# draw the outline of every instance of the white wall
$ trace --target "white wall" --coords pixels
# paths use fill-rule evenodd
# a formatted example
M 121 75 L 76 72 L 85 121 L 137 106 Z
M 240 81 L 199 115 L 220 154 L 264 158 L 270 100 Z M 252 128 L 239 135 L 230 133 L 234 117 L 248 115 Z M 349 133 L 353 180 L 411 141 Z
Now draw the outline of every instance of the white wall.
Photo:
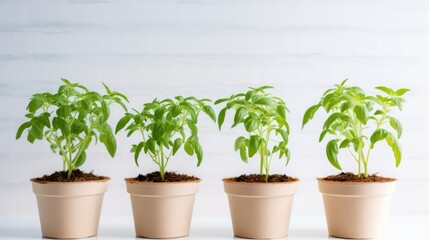
M 404 124 L 403 145 L 403 162 L 399 169 L 395 169 L 392 153 L 380 144 L 373 155 L 369 171 L 400 178 L 392 205 L 392 214 L 429 214 L 429 181 L 427 156 L 429 127 L 427 123 L 429 98 L 429 1 L 362 0 L 240 1 L 223 0 L 211 1 L 94 1 L 90 0 L 48 1 L 5 0 L 0 2 L 0 158 L 0 215 L 37 215 L 37 210 L 29 179 L 61 168 L 60 159 L 51 153 L 48 145 L 37 141 L 33 146 L 22 140 L 14 141 L 16 129 L 24 119 L 25 108 L 30 95 L 37 92 L 56 90 L 62 76 L 102 91 L 100 81 L 104 81 L 114 89 L 129 95 L 133 106 L 138 108 L 144 102 L 157 97 L 172 97 L 176 95 L 193 95 L 215 99 L 240 91 L 245 91 L 248 86 L 271 85 L 277 87 L 273 92 L 286 100 L 292 111 L 289 117 L 292 128 L 290 144 L 293 159 L 286 169 L 279 160 L 272 166 L 273 172 L 284 173 L 299 177 L 302 181 L 294 206 L 294 214 L 301 215 L 323 214 L 323 209 L 315 178 L 336 172 L 325 159 L 324 145 L 317 142 L 324 115 L 320 114 L 305 130 L 300 129 L 301 119 L 305 109 L 318 100 L 324 89 L 346 78 L 371 92 L 373 87 L 380 85 L 411 88 L 404 111 L 397 115 Z M 207 118 L 201 118 L 200 136 L 206 157 L 201 167 L 197 169 L 195 160 L 182 154 L 172 161 L 168 168 L 200 176 L 204 179 L 196 202 L 195 215 L 228 215 L 228 209 L 220 178 L 258 171 L 257 159 L 245 166 L 233 150 L 234 139 L 241 133 L 240 129 L 219 131 Z M 127 139 L 122 132 L 118 137 L 118 156 L 112 160 L 101 146 L 91 148 L 84 170 L 112 176 L 112 180 L 105 198 L 103 215 L 131 215 L 130 204 L 122 178 L 154 170 L 155 166 L 147 158 L 141 162 L 141 168 L 135 167 L 129 149 L 133 139 Z M 354 171 L 355 167 L 349 157 L 344 155 L 341 161 L 345 169 Z M 120 118 L 119 111 L 112 116 L 113 123 Z

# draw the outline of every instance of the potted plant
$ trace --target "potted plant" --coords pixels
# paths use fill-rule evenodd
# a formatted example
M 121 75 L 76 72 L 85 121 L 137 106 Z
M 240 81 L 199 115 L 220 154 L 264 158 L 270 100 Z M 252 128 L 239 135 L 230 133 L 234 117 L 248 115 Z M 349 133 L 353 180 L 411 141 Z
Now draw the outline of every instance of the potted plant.
M 193 176 L 166 171 L 166 167 L 171 158 L 183 147 L 186 153 L 190 155 L 196 155 L 198 167 L 203 159 L 203 150 L 199 142 L 197 123 L 200 111 L 205 113 L 215 122 L 217 117 L 211 106 L 207 104 L 211 100 L 205 99 L 200 100 L 193 97 L 186 97 L 178 96 L 173 99 L 157 100 L 144 104 L 143 110 L 132 113 L 128 113 L 117 123 L 116 133 L 125 127 L 129 137 L 137 132 L 142 139 L 130 149 L 134 154 L 135 163 L 138 167 L 138 159 L 142 151 L 159 167 L 159 171 L 126 179 L 127 190 L 130 194 L 133 212 L 136 233 L 137 237 L 156 238 L 175 238 L 189 235 L 190 226 L 195 195 L 198 191 L 200 179 Z
M 326 120 L 319 138 L 320 143 L 326 135 L 333 136 L 326 146 L 326 154 L 329 161 L 336 169 L 342 170 L 337 157 L 339 149 L 346 149 L 357 164 L 358 168 L 357 175 L 349 172 L 318 179 L 319 190 L 322 194 L 324 203 L 328 229 L 331 236 L 347 238 L 377 238 L 383 236 L 384 228 L 388 214 L 391 195 L 394 191 L 396 179 L 382 177 L 375 174 L 369 174 L 368 167 L 370 154 L 376 143 L 385 141 L 393 152 L 397 168 L 401 161 L 401 148 L 398 141 L 402 133 L 401 123 L 390 114 L 395 107 L 402 111 L 403 95 L 410 90 L 403 88 L 395 91 L 390 88 L 382 86 L 375 88 L 381 92 L 374 96 L 366 94 L 362 89 L 356 86 L 346 86 L 344 81 L 325 92 L 319 103 L 310 107 L 305 113 L 303 119 L 303 127 L 312 118 L 319 108 L 323 108 L 329 115 Z
M 288 230 L 293 198 L 297 188 L 298 179 L 282 174 L 270 174 L 270 166 L 273 158 L 285 159 L 285 165 L 289 164 L 290 152 L 287 147 L 289 136 L 289 127 L 286 117 L 288 110 L 283 100 L 267 93 L 266 90 L 273 87 L 267 86 L 252 88 L 245 93 L 234 94 L 230 97 L 217 100 L 215 104 L 223 103 L 227 105 L 219 112 L 218 119 L 219 130 L 224 122 L 226 112 L 230 110 L 235 112 L 232 128 L 243 125 L 247 136 L 239 136 L 235 142 L 235 150 L 240 152 L 241 160 L 246 163 L 255 155 L 259 155 L 260 161 L 259 174 L 252 174 L 223 179 L 225 191 L 228 197 L 234 233 L 237 236 L 247 238 L 279 238 L 288 235 Z
M 62 159 L 63 170 L 41 177 L 31 179 L 34 194 L 36 194 L 43 237 L 53 238 L 81 238 L 93 236 L 97 234 L 99 218 L 104 193 L 107 189 L 107 181 L 111 178 L 83 172 L 78 169 L 85 163 L 87 150 L 91 142 L 98 140 L 104 144 L 109 154 L 113 157 L 116 151 L 116 142 L 115 137 L 107 121 L 109 119 L 110 107 L 114 102 L 124 106 L 123 101 L 128 101 L 126 97 L 117 92 L 113 92 L 104 84 L 107 94 L 103 96 L 77 83 L 72 83 L 65 79 L 61 79 L 64 83 L 56 93 L 39 93 L 33 95 L 27 107 L 28 112 L 25 116 L 29 119 L 18 128 L 16 139 L 20 138 L 25 130 L 28 129 L 27 139 L 31 144 L 36 140 L 46 140 L 54 153 L 58 153 Z

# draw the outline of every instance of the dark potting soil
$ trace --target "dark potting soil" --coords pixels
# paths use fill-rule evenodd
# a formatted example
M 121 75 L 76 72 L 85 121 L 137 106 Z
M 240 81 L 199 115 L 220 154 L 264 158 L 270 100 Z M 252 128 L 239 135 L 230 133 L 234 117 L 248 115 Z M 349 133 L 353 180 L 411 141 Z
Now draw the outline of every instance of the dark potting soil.
M 68 172 L 66 171 L 58 171 L 53 173 L 49 175 L 43 175 L 45 176 L 39 178 L 35 178 L 34 180 L 40 182 L 71 182 L 90 181 L 106 179 L 106 177 L 102 176 L 98 176 L 93 174 L 92 171 L 88 173 L 86 173 L 78 169 L 74 169 L 76 170 L 73 170 L 71 175 L 69 179 L 68 176 Z
M 349 172 L 344 173 L 344 172 L 339 173 L 341 174 L 326 176 L 328 177 L 323 178 L 323 180 L 331 181 L 344 182 L 391 182 L 396 180 L 397 179 L 383 177 L 376 174 L 369 175 L 366 179 L 363 173 L 359 178 L 359 176 L 353 173 Z
M 266 179 L 265 175 L 255 174 L 244 174 L 237 177 L 234 177 L 227 180 L 229 180 L 234 182 L 238 182 L 257 183 L 265 183 Z M 291 177 L 284 174 L 273 174 L 268 176 L 268 182 L 291 182 L 296 181 L 299 179 Z
M 164 181 L 162 181 L 161 176 L 159 170 L 155 172 L 149 173 L 144 175 L 140 174 L 135 178 L 132 180 L 136 180 L 142 182 L 184 182 L 193 181 L 197 181 L 201 180 L 198 177 L 186 175 L 187 174 L 181 174 L 174 172 L 165 172 L 164 177 Z

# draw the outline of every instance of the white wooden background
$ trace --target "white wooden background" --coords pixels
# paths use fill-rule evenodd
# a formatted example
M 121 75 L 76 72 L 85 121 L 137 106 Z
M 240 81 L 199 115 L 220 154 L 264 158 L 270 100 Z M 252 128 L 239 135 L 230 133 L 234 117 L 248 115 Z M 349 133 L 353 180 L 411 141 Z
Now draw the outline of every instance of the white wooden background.
M 403 162 L 399 169 L 395 169 L 392 153 L 380 143 L 372 156 L 370 171 L 400 179 L 392 204 L 392 215 L 429 214 L 429 163 L 428 159 L 429 49 L 429 1 L 417 0 L 398 1 L 394 0 L 311 0 L 289 1 L 274 0 L 256 1 L 217 0 L 207 1 L 189 0 L 167 1 L 98 1 L 94 0 L 40 1 L 2 0 L 0 7 L 0 215 L 37 215 L 35 198 L 31 191 L 29 179 L 61 168 L 60 159 L 51 153 L 47 144 L 37 141 L 33 146 L 24 140 L 15 141 L 15 131 L 24 119 L 25 108 L 30 95 L 37 92 L 56 90 L 61 76 L 101 91 L 101 81 L 130 97 L 133 107 L 139 108 L 143 102 L 153 99 L 181 95 L 191 95 L 216 99 L 240 91 L 245 91 L 248 86 L 275 85 L 274 93 L 286 100 L 292 112 L 289 117 L 292 128 L 290 143 L 293 159 L 286 169 L 280 161 L 273 163 L 273 172 L 290 174 L 302 180 L 295 202 L 293 215 L 323 215 L 322 201 L 314 178 L 336 172 L 325 159 L 324 145 L 317 142 L 324 115 L 320 114 L 305 130 L 300 129 L 302 116 L 306 108 L 318 100 L 324 89 L 346 78 L 350 78 L 350 84 L 359 85 L 371 92 L 373 87 L 380 85 L 411 88 L 404 111 L 397 115 L 404 123 L 403 146 Z M 197 169 L 195 160 L 182 154 L 172 161 L 168 169 L 197 175 L 204 178 L 193 214 L 202 216 L 229 215 L 227 203 L 220 178 L 258 171 L 256 159 L 246 166 L 232 148 L 234 140 L 240 133 L 240 129 L 220 131 L 204 116 L 200 123 L 200 137 L 206 156 L 201 167 Z M 102 214 L 106 216 L 131 215 L 129 198 L 122 178 L 155 170 L 155 166 L 146 158 L 138 169 L 134 164 L 129 149 L 133 139 L 127 139 L 122 132 L 118 137 L 118 154 L 112 160 L 101 146 L 91 148 L 84 170 L 111 176 L 110 188 L 106 195 Z M 356 170 L 348 155 L 342 155 L 341 164 L 348 170 Z M 116 123 L 122 113 L 118 110 L 112 115 L 112 123 Z

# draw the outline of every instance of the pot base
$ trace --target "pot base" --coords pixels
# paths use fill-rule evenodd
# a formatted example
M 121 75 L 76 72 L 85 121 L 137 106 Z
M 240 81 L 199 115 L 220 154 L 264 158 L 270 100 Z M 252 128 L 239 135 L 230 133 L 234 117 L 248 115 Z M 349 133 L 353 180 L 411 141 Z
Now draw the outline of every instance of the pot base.
M 195 195 L 198 191 L 199 185 L 199 181 L 189 182 L 169 182 L 159 183 L 131 181 L 127 179 L 127 190 L 130 194 L 132 206 L 135 228 L 136 237 L 163 239 L 184 237 L 189 235 L 191 221 Z
M 362 239 L 383 237 L 384 235 L 389 209 L 391 195 L 394 191 L 395 186 L 395 182 L 371 183 L 340 182 L 329 181 L 318 179 L 320 193 L 322 193 L 329 235 L 342 238 L 358 238 Z
M 103 180 L 84 182 L 68 182 L 64 183 L 52 182 L 39 183 L 34 181 L 32 182 L 34 194 L 36 194 L 42 233 L 44 237 L 61 239 L 66 238 L 70 239 L 77 238 L 85 238 L 97 235 L 100 215 L 104 194 L 107 189 L 108 178 Z
M 260 239 L 281 238 L 288 235 L 290 217 L 292 208 L 293 196 L 297 189 L 297 181 L 280 183 L 250 183 L 234 182 L 224 179 L 224 185 L 225 191 L 228 195 L 231 216 L 233 227 L 234 235 L 238 237 L 245 238 Z

